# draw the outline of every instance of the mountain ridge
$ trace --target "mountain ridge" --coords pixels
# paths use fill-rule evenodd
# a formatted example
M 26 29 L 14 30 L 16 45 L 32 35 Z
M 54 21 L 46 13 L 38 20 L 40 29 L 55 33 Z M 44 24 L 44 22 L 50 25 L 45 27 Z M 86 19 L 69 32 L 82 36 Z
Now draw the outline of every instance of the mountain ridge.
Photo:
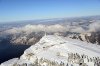
M 23 64 L 25 65 L 26 63 L 26 66 L 33 66 L 31 65 L 39 66 L 34 64 L 39 64 L 40 66 L 44 65 L 45 66 L 49 66 L 50 63 L 48 62 L 55 62 L 53 61 L 57 62 L 57 64 L 61 66 L 60 64 L 62 64 L 63 62 L 64 66 L 68 64 L 69 65 L 79 66 L 83 64 L 83 65 L 88 66 L 86 65 L 90 66 L 94 66 L 95 63 L 96 65 L 99 64 L 100 60 L 100 50 L 99 52 L 100 46 L 96 45 L 95 45 L 88 43 L 88 44 L 87 46 L 86 42 L 79 41 L 74 39 L 71 39 L 55 35 L 45 35 L 45 36 L 41 38 L 39 42 L 38 42 L 34 45 L 33 45 L 29 48 L 25 50 L 24 54 L 18 59 L 17 58 L 9 60 L 9 63 L 8 61 L 1 64 L 1 66 L 15 66 L 13 65 L 17 66 L 18 65 L 23 66 Z M 39 62 L 41 59 L 45 61 L 46 62 L 42 62 L 42 61 L 38 63 L 36 63 L 36 62 L 37 58 Z M 12 63 L 11 61 L 11 65 L 10 62 L 11 60 L 12 62 L 12 60 L 16 62 Z M 92 61 L 88 60 L 89 59 L 90 59 L 91 57 Z M 97 59 L 97 60 L 95 59 L 96 57 Z M 75 58 L 74 56 L 75 54 Z M 51 66 L 53 66 L 52 64 Z M 56 64 L 55 66 L 57 66 Z M 87 48 L 84 48 L 85 47 Z M 92 49 L 94 50 L 91 50 Z M 98 52 L 95 52 L 96 51 Z M 73 57 L 70 57 L 71 56 Z M 73 59 L 74 58 L 76 59 Z

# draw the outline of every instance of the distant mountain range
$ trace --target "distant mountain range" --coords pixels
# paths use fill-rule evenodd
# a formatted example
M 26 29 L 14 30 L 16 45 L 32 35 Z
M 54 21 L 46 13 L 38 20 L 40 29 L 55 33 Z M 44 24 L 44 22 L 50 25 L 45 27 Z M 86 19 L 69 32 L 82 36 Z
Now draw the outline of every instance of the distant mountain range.
M 99 40 L 100 36 L 100 16 L 87 16 L 89 17 L 84 17 L 68 18 L 59 18 L 51 19 L 37 20 L 33 20 L 18 22 L 12 23 L 0 24 L 0 38 L 1 44 L 3 39 L 8 40 L 9 40 L 10 43 L 15 44 L 22 44 L 29 45 L 34 44 L 43 36 L 44 36 L 45 33 L 47 33 L 47 35 L 58 35 L 66 37 L 69 37 L 75 39 L 80 39 L 82 41 L 87 41 L 87 42 L 100 44 Z M 90 34 L 89 36 L 87 35 Z

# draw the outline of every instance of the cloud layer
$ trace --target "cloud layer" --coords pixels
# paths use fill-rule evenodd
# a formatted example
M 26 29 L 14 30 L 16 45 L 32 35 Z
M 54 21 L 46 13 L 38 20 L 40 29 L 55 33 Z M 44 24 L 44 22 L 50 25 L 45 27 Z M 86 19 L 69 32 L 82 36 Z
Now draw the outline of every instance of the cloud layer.
M 87 26 L 83 25 L 88 28 L 87 29 L 87 30 L 82 27 L 83 26 L 77 25 L 62 25 L 58 24 L 52 25 L 41 25 L 43 24 L 33 25 L 29 24 L 22 27 L 18 27 L 10 29 L 5 31 L 5 33 L 13 34 L 18 33 L 24 33 L 29 34 L 33 32 L 39 32 L 43 31 L 50 32 L 66 32 L 67 31 L 80 33 L 89 32 L 95 32 L 100 31 L 100 22 L 94 22 L 92 23 L 91 23 Z

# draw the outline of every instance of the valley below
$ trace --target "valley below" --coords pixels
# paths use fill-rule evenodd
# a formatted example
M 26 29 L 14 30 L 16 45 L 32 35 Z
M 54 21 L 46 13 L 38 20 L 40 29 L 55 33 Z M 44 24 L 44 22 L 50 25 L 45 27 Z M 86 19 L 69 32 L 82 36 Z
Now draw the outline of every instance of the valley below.
M 3 44 L 2 47 L 0 43 L 0 63 L 1 63 L 8 60 L 12 58 L 19 57 L 22 55 L 25 50 L 26 49 L 30 47 L 30 45 L 13 45 L 5 44 L 7 45 Z

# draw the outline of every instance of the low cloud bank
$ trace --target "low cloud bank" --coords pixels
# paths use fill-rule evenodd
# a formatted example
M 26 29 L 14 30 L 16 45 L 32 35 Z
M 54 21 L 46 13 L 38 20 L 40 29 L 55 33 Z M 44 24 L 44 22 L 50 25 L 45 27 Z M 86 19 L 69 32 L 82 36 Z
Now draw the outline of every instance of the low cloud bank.
M 95 22 L 89 25 L 89 31 L 92 32 L 96 32 L 100 31 L 100 22 Z
M 28 34 L 34 32 L 46 31 L 47 32 L 63 32 L 67 31 L 66 27 L 63 26 L 58 24 L 54 25 L 47 25 L 49 26 L 41 25 L 31 25 L 29 24 L 23 27 L 15 28 L 13 28 L 4 32 L 12 34 L 19 33 L 23 32 Z
M 19 27 L 16 28 L 14 28 L 4 31 L 7 33 L 11 34 L 20 33 L 24 33 L 29 34 L 33 32 L 39 32 L 43 31 L 50 32 L 67 32 L 65 31 L 74 32 L 80 33 L 89 32 L 95 32 L 100 31 L 100 22 L 94 22 L 92 23 L 87 26 L 87 30 L 85 29 L 79 25 L 75 26 L 74 24 L 74 26 L 68 25 L 64 26 L 59 24 L 51 25 L 41 25 L 43 24 L 39 25 L 31 25 L 29 24 L 25 26 L 17 28 Z

